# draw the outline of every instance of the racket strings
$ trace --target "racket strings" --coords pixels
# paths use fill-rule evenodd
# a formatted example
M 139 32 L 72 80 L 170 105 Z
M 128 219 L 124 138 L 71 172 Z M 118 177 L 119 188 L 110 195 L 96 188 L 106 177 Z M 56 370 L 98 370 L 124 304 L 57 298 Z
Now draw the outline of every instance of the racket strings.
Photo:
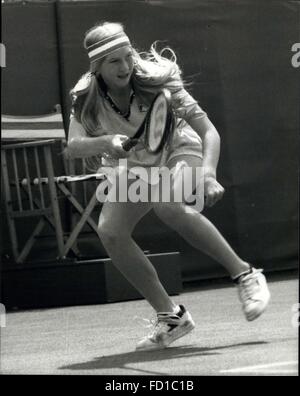
M 135 146 L 140 138 L 142 137 L 146 150 L 150 153 L 154 154 L 159 153 L 166 145 L 166 147 L 170 146 L 176 125 L 176 116 L 173 110 L 171 102 L 171 94 L 166 88 L 156 95 L 147 113 L 145 118 L 135 134 L 135 135 L 122 144 L 124 150 L 128 151 Z
M 150 134 L 153 133 L 155 134 L 155 127 L 151 129 L 151 114 L 148 118 L 146 124 L 146 128 L 148 132 L 146 135 L 146 142 L 149 150 L 154 154 L 160 152 L 164 147 L 168 148 L 171 144 L 176 124 L 176 116 L 171 105 L 171 101 L 169 97 L 165 95 L 166 107 L 166 115 L 162 132 L 158 134 L 157 144 L 153 147 L 151 147 L 150 139 Z

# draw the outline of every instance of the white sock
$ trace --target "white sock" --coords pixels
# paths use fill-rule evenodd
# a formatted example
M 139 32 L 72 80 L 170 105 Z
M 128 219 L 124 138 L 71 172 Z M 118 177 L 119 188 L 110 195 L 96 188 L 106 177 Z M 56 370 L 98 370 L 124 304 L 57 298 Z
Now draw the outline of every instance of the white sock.
M 241 273 L 232 278 L 234 282 L 237 282 L 240 277 L 247 274 L 251 273 L 252 269 L 251 265 L 248 270 L 244 271 Z

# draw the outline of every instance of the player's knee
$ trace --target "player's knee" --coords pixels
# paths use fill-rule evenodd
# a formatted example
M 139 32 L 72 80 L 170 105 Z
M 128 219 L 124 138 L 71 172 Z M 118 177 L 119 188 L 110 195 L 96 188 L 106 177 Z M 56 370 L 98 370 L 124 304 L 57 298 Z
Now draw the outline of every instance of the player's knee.
M 105 246 L 109 245 L 113 245 L 116 243 L 118 236 L 118 230 L 117 230 L 113 227 L 111 223 L 103 219 L 100 219 L 98 226 L 98 232 L 101 239 L 101 240 Z
M 98 226 L 98 232 L 101 240 L 105 246 L 115 246 L 124 239 L 127 235 L 127 233 L 125 227 L 117 224 L 116 223 L 109 220 L 103 219 L 105 218 L 100 218 Z
M 183 207 L 184 206 L 180 203 L 172 202 L 163 202 L 156 205 L 155 204 L 154 210 L 158 217 L 162 219 L 166 222 L 173 222 L 182 214 L 184 214 Z

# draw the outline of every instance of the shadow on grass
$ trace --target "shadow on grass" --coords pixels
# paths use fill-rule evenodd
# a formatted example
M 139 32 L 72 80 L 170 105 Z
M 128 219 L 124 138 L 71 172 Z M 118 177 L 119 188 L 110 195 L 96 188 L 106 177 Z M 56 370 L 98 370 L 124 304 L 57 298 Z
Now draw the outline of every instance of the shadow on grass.
M 58 367 L 62 370 L 95 370 L 120 368 L 151 375 L 167 375 L 166 373 L 149 370 L 144 370 L 137 368 L 128 366 L 132 363 L 136 363 L 151 362 L 191 357 L 198 356 L 217 355 L 221 354 L 220 350 L 225 349 L 229 349 L 248 346 L 268 344 L 268 342 L 262 341 L 250 342 L 240 343 L 209 348 L 202 348 L 191 345 L 176 347 L 170 347 L 162 350 L 148 351 L 135 351 L 121 354 L 117 354 L 97 357 L 90 361 Z

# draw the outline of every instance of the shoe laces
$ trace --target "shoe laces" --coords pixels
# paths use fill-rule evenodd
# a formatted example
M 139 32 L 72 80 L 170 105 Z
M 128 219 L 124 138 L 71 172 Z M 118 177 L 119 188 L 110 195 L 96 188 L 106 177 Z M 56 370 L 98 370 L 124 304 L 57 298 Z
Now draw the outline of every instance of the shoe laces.
M 252 273 L 241 278 L 239 285 L 240 297 L 241 295 L 242 300 L 247 300 L 252 299 L 252 298 L 256 291 L 257 283 L 257 272 L 261 272 L 263 271 L 258 269 L 256 273 Z
M 160 332 L 164 330 L 171 324 L 175 324 L 177 325 L 180 318 L 179 316 L 173 313 L 159 313 L 158 312 L 157 317 L 149 319 L 143 318 L 136 316 L 135 315 L 134 320 L 138 320 L 142 324 L 144 328 L 151 328 L 150 334 L 146 337 L 151 338 L 155 338 Z
M 180 318 L 179 316 L 173 313 L 158 313 L 157 318 L 154 324 L 154 328 L 151 337 L 155 338 L 159 333 L 164 331 L 169 328 L 167 327 L 170 325 L 178 325 Z
M 149 319 L 140 317 L 141 316 L 134 316 L 133 320 L 138 323 L 141 327 L 145 328 L 149 328 L 154 326 L 156 319 L 154 318 Z

